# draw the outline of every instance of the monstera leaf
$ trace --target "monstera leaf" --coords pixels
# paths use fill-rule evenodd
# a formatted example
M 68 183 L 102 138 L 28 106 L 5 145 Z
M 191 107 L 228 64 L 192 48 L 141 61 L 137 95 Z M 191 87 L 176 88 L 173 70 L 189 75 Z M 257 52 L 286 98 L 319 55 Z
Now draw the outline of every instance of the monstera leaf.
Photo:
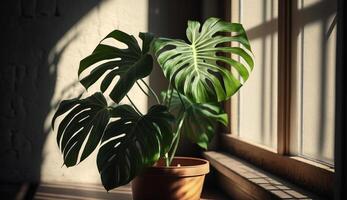
M 253 60 L 251 56 L 251 50 L 249 42 L 244 29 L 241 24 L 225 22 L 217 18 L 209 18 L 203 25 L 200 31 L 200 23 L 195 21 L 189 21 L 186 33 L 189 43 L 179 40 L 162 38 L 156 39 L 152 46 L 154 52 L 161 67 L 165 75 L 179 92 L 183 94 L 192 101 L 198 103 L 221 101 L 225 100 L 232 96 L 241 86 L 243 82 L 247 80 L 250 72 L 253 67 Z M 246 65 L 227 56 L 222 56 L 228 53 L 238 55 L 245 61 Z M 234 68 L 239 73 L 233 74 L 220 64 L 223 63 Z M 230 42 L 236 42 L 242 45 L 245 49 L 238 47 L 229 47 L 224 45 Z M 231 36 L 223 36 L 222 33 L 231 33 Z M 242 82 L 238 78 L 240 75 Z
M 90 155 L 99 143 L 110 118 L 109 112 L 107 107 L 107 103 L 104 97 L 101 93 L 95 93 L 95 94 L 85 99 L 75 99 L 65 100 L 61 102 L 52 120 L 52 127 L 53 129 L 56 118 L 66 113 L 66 115 L 60 123 L 58 128 L 57 139 L 58 146 L 60 147 L 64 159 L 64 163 L 67 167 L 75 165 L 78 163 L 78 158 L 81 151 L 80 162 Z M 81 147 L 85 143 L 84 149 Z
M 128 105 L 123 105 L 115 108 L 110 111 L 111 117 L 117 118 L 117 120 L 110 123 L 108 126 L 102 139 L 102 144 L 97 156 L 97 164 L 101 177 L 102 182 L 106 190 L 108 190 L 128 183 L 129 182 L 146 167 L 151 166 L 162 156 L 169 151 L 173 136 L 171 125 L 172 120 L 174 119 L 172 115 L 168 113 L 167 107 L 160 105 L 156 105 L 150 108 L 147 114 L 143 116 L 141 116 Z
M 185 114 L 184 115 L 185 118 L 183 124 L 181 132 L 186 136 L 194 143 L 198 144 L 201 148 L 207 149 L 208 145 L 210 142 L 216 130 L 218 122 L 227 125 L 228 121 L 227 115 L 218 103 L 195 103 L 191 101 L 181 93 L 179 97 L 177 91 L 168 91 L 168 95 L 172 95 L 172 97 L 170 96 L 167 98 L 171 98 L 170 108 L 174 110 L 184 110 Z
M 152 72 L 153 62 L 151 55 L 148 54 L 150 44 L 153 39 L 152 35 L 148 33 L 140 33 L 139 36 L 143 42 L 142 47 L 142 51 L 134 37 L 118 30 L 115 30 L 107 35 L 101 42 L 110 38 L 118 41 L 127 45 L 128 48 L 122 49 L 112 46 L 100 43 L 95 49 L 92 54 L 81 60 L 78 72 L 79 77 L 82 72 L 88 68 L 93 67 L 93 70 L 86 76 L 80 80 L 83 86 L 87 89 L 92 85 L 106 73 L 107 74 L 102 81 L 100 88 L 102 92 L 105 92 L 115 78 L 119 75 L 119 79 L 111 91 L 110 94 L 111 99 L 118 103 L 119 103 L 132 87 L 138 79 L 144 78 Z

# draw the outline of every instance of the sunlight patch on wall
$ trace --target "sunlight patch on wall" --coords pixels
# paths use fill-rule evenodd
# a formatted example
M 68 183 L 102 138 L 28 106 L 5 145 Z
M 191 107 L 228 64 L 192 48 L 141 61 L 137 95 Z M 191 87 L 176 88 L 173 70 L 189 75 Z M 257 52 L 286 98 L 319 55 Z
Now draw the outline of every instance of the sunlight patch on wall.
M 50 130 L 50 125 L 52 117 L 59 102 L 63 99 L 77 97 L 83 90 L 82 86 L 78 81 L 77 73 L 78 69 L 79 61 L 91 53 L 98 43 L 102 39 L 110 32 L 116 28 L 133 35 L 138 39 L 138 32 L 145 32 L 148 28 L 148 1 L 124 0 L 110 1 L 103 1 L 99 4 L 70 29 L 55 46 L 51 51 L 48 62 L 50 63 L 50 74 L 57 70 L 57 77 L 54 94 L 51 103 L 52 109 L 46 119 L 45 124 L 45 129 Z M 70 168 L 62 167 L 63 161 L 56 142 L 56 132 L 50 132 L 45 143 L 43 153 L 43 160 L 41 172 L 41 182 L 67 182 L 100 183 L 100 180 L 96 165 L 96 151 L 88 158 L 77 166 Z M 129 93 L 129 95 L 142 113 L 147 110 L 147 98 L 136 85 Z M 99 85 L 97 84 L 90 88 L 84 96 L 90 95 L 98 90 Z M 60 57 L 58 63 L 55 62 L 58 56 Z M 148 78 L 144 81 L 148 82 Z M 125 101 L 122 103 L 129 103 Z

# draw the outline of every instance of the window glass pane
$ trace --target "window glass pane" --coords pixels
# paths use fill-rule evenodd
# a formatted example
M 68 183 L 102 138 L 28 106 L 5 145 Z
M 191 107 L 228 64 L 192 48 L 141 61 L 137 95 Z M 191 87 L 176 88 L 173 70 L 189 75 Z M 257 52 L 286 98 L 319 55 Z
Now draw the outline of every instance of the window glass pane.
M 294 91 L 293 100 L 292 127 L 291 148 L 292 152 L 305 157 L 324 162 L 333 163 L 334 127 L 335 66 L 336 15 L 336 0 L 299 0 L 293 2 L 292 11 L 292 45 L 293 83 L 292 87 Z
M 277 130 L 277 57 L 277 28 L 278 4 L 278 0 L 261 0 L 257 1 L 251 0 L 239 0 L 240 14 L 240 20 L 247 32 L 250 40 L 255 58 L 255 67 L 249 79 L 240 90 L 239 95 L 233 98 L 238 100 L 238 122 L 236 131 L 239 137 L 248 141 L 257 143 L 275 149 L 277 145 L 277 138 L 276 134 Z M 231 120 L 235 125 L 235 121 L 231 115 Z

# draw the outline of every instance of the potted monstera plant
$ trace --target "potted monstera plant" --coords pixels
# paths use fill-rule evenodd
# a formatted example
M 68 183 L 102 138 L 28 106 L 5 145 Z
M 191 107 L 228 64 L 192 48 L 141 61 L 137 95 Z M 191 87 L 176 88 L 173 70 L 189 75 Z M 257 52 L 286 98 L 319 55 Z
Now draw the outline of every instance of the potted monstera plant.
M 151 33 L 140 33 L 139 37 L 142 41 L 142 48 L 134 37 L 117 29 L 110 33 L 100 42 L 89 56 L 81 60 L 78 72 L 80 82 L 87 90 L 92 84 L 100 83 L 100 91 L 86 98 L 78 98 L 61 101 L 52 121 L 52 129 L 57 118 L 61 118 L 57 131 L 57 142 L 63 156 L 64 164 L 68 167 L 76 165 L 84 160 L 98 147 L 97 166 L 105 189 L 109 190 L 128 183 L 133 180 L 132 185 L 134 199 L 199 199 L 205 174 L 209 171 L 208 162 L 202 159 L 193 158 L 175 157 L 177 146 L 183 135 L 201 147 L 206 149 L 215 131 L 217 123 L 227 124 L 227 116 L 219 104 L 234 95 L 247 79 L 253 67 L 253 62 L 250 45 L 245 31 L 241 24 L 231 23 L 215 18 L 208 18 L 201 27 L 199 22 L 189 20 L 186 32 L 188 41 L 165 38 L 155 38 Z M 162 92 L 161 99 L 143 79 L 150 75 L 155 61 L 157 61 L 169 83 L 168 90 Z M 127 93 L 136 85 L 147 95 L 152 95 L 157 99 L 157 104 L 150 107 L 146 113 L 141 113 Z M 125 44 L 127 48 L 121 48 L 103 43 L 107 39 L 112 39 Z M 123 98 L 128 98 L 130 105 L 120 103 Z M 239 56 L 240 60 L 232 59 L 230 53 Z M 110 93 L 103 94 L 110 87 Z M 234 69 L 232 74 L 228 67 Z M 238 46 L 225 45 L 232 43 Z

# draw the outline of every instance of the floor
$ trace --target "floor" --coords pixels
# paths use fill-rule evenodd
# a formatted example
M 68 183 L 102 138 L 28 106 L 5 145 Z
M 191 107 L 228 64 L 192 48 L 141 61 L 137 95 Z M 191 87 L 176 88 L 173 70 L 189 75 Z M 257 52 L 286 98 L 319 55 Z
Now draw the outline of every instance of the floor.
M 33 199 L 40 200 L 106 200 L 110 199 L 115 200 L 115 199 L 126 200 L 132 200 L 131 189 L 130 185 L 123 186 L 108 192 L 101 186 L 97 185 L 91 185 L 87 184 L 81 185 L 82 184 L 62 183 L 57 184 L 49 183 L 42 183 L 38 188 L 36 193 Z M 224 200 L 229 199 L 221 195 L 223 194 L 215 189 L 210 188 L 208 189 L 204 189 L 201 200 Z

